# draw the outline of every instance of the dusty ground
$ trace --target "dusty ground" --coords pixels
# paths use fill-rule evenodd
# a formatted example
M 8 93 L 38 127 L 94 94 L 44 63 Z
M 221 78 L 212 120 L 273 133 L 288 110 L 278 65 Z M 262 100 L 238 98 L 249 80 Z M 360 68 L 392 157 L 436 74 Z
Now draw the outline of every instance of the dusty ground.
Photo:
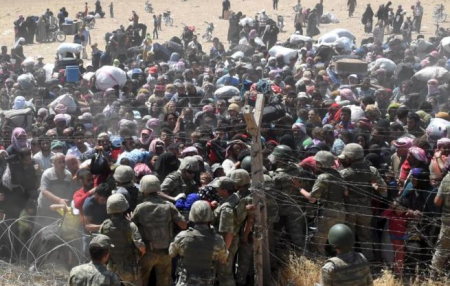
M 184 25 L 195 25 L 198 33 L 203 34 L 206 28 L 205 21 L 214 23 L 215 27 L 214 35 L 219 37 L 225 43 L 228 27 L 228 22 L 219 18 L 221 14 L 222 0 L 152 0 L 155 12 L 159 14 L 168 8 L 172 13 L 174 23 L 173 27 L 163 27 L 158 41 L 163 42 L 173 36 L 180 36 Z M 13 22 L 17 19 L 18 15 L 42 15 L 48 7 L 56 14 L 61 7 L 66 7 L 70 17 L 74 18 L 76 12 L 84 10 L 84 0 L 0 0 L 0 44 L 11 47 L 14 42 Z M 115 19 L 109 18 L 109 1 L 102 0 L 103 10 L 107 13 L 106 18 L 98 20 L 95 28 L 91 32 L 92 42 L 97 42 L 103 47 L 105 33 L 118 28 L 120 24 L 128 25 L 132 10 L 136 11 L 140 17 L 140 21 L 146 24 L 151 32 L 153 28 L 152 15 L 145 12 L 144 7 L 145 0 L 114 0 Z M 353 18 L 349 18 L 346 6 L 347 0 L 324 0 L 324 13 L 331 12 L 342 21 L 338 24 L 321 25 L 320 29 L 322 33 L 337 28 L 345 28 L 351 30 L 357 37 L 358 44 L 364 35 L 360 20 L 367 3 L 370 3 L 375 13 L 379 5 L 388 2 L 383 0 L 359 1 Z M 294 14 L 292 7 L 296 4 L 296 0 L 279 0 L 279 11 L 272 10 L 272 0 L 231 0 L 232 11 L 240 11 L 252 17 L 261 9 L 265 9 L 270 16 L 284 15 L 287 32 L 280 34 L 279 39 L 284 40 L 293 32 L 293 22 Z M 49 62 L 53 60 L 58 43 L 37 44 L 25 47 L 25 56 L 36 56 L 41 53 Z M 425 11 L 425 15 L 423 20 L 422 29 L 427 36 L 434 34 L 435 26 L 432 17 L 433 7 L 443 0 L 422 0 Z M 397 10 L 397 5 L 402 4 L 408 15 L 412 14 L 410 7 L 417 1 L 407 0 L 397 1 L 393 0 L 393 7 Z M 302 0 L 302 7 L 313 7 L 319 0 Z M 89 4 L 89 10 L 95 10 L 94 0 L 87 0 Z M 74 36 L 68 36 L 67 41 L 71 42 Z M 204 43 L 204 48 L 209 49 L 210 44 Z M 443 27 L 450 27 L 449 23 L 443 23 Z

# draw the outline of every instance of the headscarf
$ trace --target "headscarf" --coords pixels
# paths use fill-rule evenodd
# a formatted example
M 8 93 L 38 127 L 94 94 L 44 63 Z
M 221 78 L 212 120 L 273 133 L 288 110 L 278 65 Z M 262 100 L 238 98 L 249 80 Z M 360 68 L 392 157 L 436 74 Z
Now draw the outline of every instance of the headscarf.
M 155 165 L 155 170 L 161 182 L 165 179 L 167 175 L 173 172 L 178 170 L 180 162 L 174 154 L 170 152 L 168 152 L 160 155 Z
M 151 129 L 144 129 L 141 131 L 141 135 L 139 140 L 142 145 L 148 145 L 152 139 L 153 130 Z M 142 134 L 148 134 L 149 136 L 148 138 L 144 138 L 143 139 Z
M 198 150 L 193 146 L 189 146 L 191 147 L 187 147 L 182 151 L 181 156 L 181 158 L 187 157 L 185 156 L 189 153 L 194 153 L 198 154 Z
M 432 95 L 438 93 L 439 91 L 439 85 L 437 80 L 435 79 L 431 79 L 427 82 L 428 94 L 428 95 Z
M 333 121 L 337 123 L 340 122 L 341 112 L 341 107 L 339 104 L 335 103 L 334 103 L 330 106 L 329 111 L 329 113 L 327 121 L 327 123 L 331 123 L 331 121 Z
M 60 103 L 56 105 L 55 109 L 54 109 L 57 114 L 63 114 L 67 113 L 67 108 L 64 104 Z
M 17 96 L 14 100 L 14 105 L 13 103 L 12 109 L 22 109 L 26 108 L 26 101 L 24 97 L 22 96 Z
M 247 147 L 245 143 L 243 141 L 239 140 L 233 140 L 235 141 L 230 141 L 228 144 L 227 148 L 226 149 L 225 158 L 228 158 L 229 156 L 229 152 L 234 145 L 236 144 L 240 144 L 243 148 L 244 149 L 248 148 Z
M 156 147 L 157 143 L 162 143 L 163 147 L 164 148 L 165 148 L 165 144 L 164 141 L 163 141 L 159 139 L 157 139 L 153 140 L 150 144 L 149 149 L 149 151 L 152 153 L 156 154 Z
M 135 176 L 135 177 L 139 178 L 146 175 L 151 175 L 152 173 L 151 169 L 144 163 L 137 163 L 134 168 Z
M 305 124 L 301 123 L 294 123 L 292 127 L 293 130 L 299 129 L 300 130 L 305 134 L 306 134 L 306 128 Z
M 26 139 L 24 140 L 19 140 L 19 136 L 24 135 L 26 136 L 27 135 L 26 131 L 23 128 L 17 127 L 13 130 L 11 139 L 12 145 L 15 151 L 19 151 L 20 149 L 25 148 L 30 149 L 30 145 Z
M 355 101 L 356 99 L 352 90 L 348 88 L 344 88 L 340 90 L 340 95 L 342 100 L 346 100 Z
M 148 129 L 153 129 L 153 127 L 158 127 L 159 125 L 159 119 L 157 118 L 152 118 L 148 120 L 145 126 Z
M 65 118 L 64 114 L 57 114 L 54 118 L 54 123 L 57 123 L 63 121 L 67 124 L 67 121 L 68 123 L 66 116 Z
M 428 159 L 425 152 L 422 148 L 414 146 L 410 148 L 409 149 L 408 153 L 414 157 L 416 159 L 421 162 L 426 163 L 424 164 L 428 163 Z

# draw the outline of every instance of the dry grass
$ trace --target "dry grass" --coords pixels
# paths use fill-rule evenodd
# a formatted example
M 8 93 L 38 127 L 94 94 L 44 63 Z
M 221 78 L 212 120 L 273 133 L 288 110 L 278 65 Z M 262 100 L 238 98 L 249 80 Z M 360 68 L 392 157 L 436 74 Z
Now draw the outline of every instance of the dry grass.
M 19 285 L 24 286 L 32 285 L 35 286 L 61 286 L 67 284 L 68 273 L 58 268 L 51 267 L 47 265 L 46 269 L 38 272 L 30 271 L 24 266 L 17 265 L 4 262 L 0 260 L 0 286 L 15 286 Z
M 277 285 L 282 286 L 313 286 L 321 281 L 320 272 L 321 266 L 322 264 L 318 262 L 313 262 L 303 257 L 291 255 L 290 258 L 289 266 L 281 270 L 277 281 Z M 450 281 L 438 282 L 428 279 L 424 281 L 417 278 L 410 281 L 403 282 L 396 278 L 394 276 L 391 271 L 384 271 L 381 276 L 374 281 L 374 286 L 406 286 L 404 285 L 413 286 L 439 286 L 450 285 Z

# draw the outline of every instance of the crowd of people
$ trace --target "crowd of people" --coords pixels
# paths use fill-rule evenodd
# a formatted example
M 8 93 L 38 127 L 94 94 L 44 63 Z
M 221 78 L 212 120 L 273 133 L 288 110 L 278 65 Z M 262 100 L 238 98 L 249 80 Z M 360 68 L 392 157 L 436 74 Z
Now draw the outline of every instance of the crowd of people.
M 184 28 L 182 37 L 171 41 L 181 44 L 163 47 L 143 31 L 134 11 L 130 29 L 121 28 L 107 35 L 104 52 L 97 43 L 92 44 L 91 64 L 78 59 L 80 76 L 77 82 L 69 81 L 64 68 L 47 80 L 44 58 L 38 56 L 32 66 L 26 59 L 20 38 L 9 55 L 6 45 L 1 50 L 0 91 L 1 125 L 0 148 L 0 231 L 13 235 L 0 235 L 0 256 L 11 261 L 29 261 L 35 269 L 56 260 L 71 270 L 68 285 L 120 285 L 121 281 L 134 285 L 169 285 L 174 281 L 179 285 L 251 285 L 253 281 L 253 235 L 255 206 L 252 199 L 251 178 L 255 168 L 264 169 L 264 187 L 269 247 L 273 274 L 286 265 L 291 251 L 315 260 L 338 254 L 323 267 L 323 285 L 373 285 L 367 261 L 373 266 L 387 263 L 397 276 L 424 275 L 427 268 L 435 278 L 443 277 L 450 252 L 450 174 L 450 141 L 446 126 L 450 126 L 450 60 L 440 41 L 449 35 L 444 28 L 427 41 L 419 32 L 423 9 L 417 1 L 408 33 L 403 33 L 402 11 L 398 12 L 393 22 L 377 13 L 379 21 L 372 32 L 373 12 L 365 12 L 362 20 L 367 36 L 358 47 L 319 46 L 309 39 L 298 44 L 278 42 L 276 24 L 262 10 L 250 24 L 241 25 L 242 13 L 230 14 L 228 35 L 229 51 L 216 37 L 207 52 L 189 27 Z M 263 166 L 252 166 L 251 138 L 243 114 L 244 106 L 254 107 L 258 95 L 264 97 L 261 131 Z M 306 18 L 308 35 L 314 37 L 324 8 L 322 1 L 313 9 L 303 9 L 299 0 L 295 8 L 297 34 L 301 34 Z M 126 71 L 127 82 L 102 89 L 95 71 L 110 66 Z M 366 60 L 370 68 L 365 72 L 340 72 L 335 59 Z M 293 57 L 269 56 L 269 49 L 276 45 L 284 45 L 299 51 Z M 442 71 L 424 80 L 414 74 L 430 69 Z M 392 24 L 392 34 L 385 41 L 384 34 Z M 12 62 L 19 49 L 22 60 Z M 171 47 L 178 50 L 168 55 L 165 51 Z M 90 259 L 92 263 L 76 266 Z M 412 41 L 412 30 L 418 32 Z M 347 269 L 343 277 L 340 268 Z

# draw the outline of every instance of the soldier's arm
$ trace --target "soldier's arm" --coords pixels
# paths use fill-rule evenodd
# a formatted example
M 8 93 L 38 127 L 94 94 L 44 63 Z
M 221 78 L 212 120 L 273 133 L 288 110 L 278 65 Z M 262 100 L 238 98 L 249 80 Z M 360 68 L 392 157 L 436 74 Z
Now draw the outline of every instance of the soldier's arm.
M 328 184 L 327 179 L 329 178 L 324 178 L 323 176 L 319 176 L 315 182 L 313 186 L 312 190 L 309 194 L 311 198 L 320 199 L 324 191 L 326 191 L 328 188 Z
M 179 228 L 183 230 L 187 229 L 187 223 L 184 218 L 180 213 L 176 207 L 172 204 L 170 204 L 170 206 L 172 218 L 173 223 L 175 223 Z
M 450 188 L 450 181 L 448 175 L 446 175 L 440 185 L 436 196 L 434 200 L 434 204 L 438 207 L 441 207 L 444 201 L 446 195 L 447 196 L 449 194 Z
M 132 222 L 131 221 L 132 235 L 133 241 L 136 247 L 140 252 L 141 255 L 144 255 L 146 252 L 146 248 L 138 229 L 138 227 Z
M 333 286 L 333 275 L 334 267 L 333 263 L 329 262 L 323 266 L 321 270 L 321 274 L 322 286 Z
M 377 191 L 378 193 L 383 194 L 387 191 L 387 187 L 386 183 L 383 179 L 379 174 L 378 170 L 375 168 L 371 167 L 372 175 L 373 173 L 372 183 Z
M 172 258 L 182 254 L 181 253 L 180 249 L 181 250 L 180 246 L 182 241 L 184 237 L 184 231 L 182 231 L 175 237 L 174 241 L 170 244 L 169 249 L 169 254 Z
M 233 210 L 229 208 L 225 207 L 221 212 L 220 217 L 219 229 L 218 230 L 219 232 L 222 236 L 224 240 L 226 245 L 226 249 L 228 250 L 231 245 L 232 241 L 234 237 L 234 217 Z
M 175 202 L 177 200 L 176 198 L 171 196 L 171 194 L 176 187 L 175 181 L 172 177 L 168 177 L 162 182 L 161 187 L 161 192 L 158 192 L 158 195 L 164 199 L 171 202 Z
M 216 254 L 216 260 L 223 264 L 226 263 L 228 256 L 228 252 L 226 246 L 226 245 L 223 239 L 220 235 L 216 235 L 216 244 L 214 250 L 214 251 Z

